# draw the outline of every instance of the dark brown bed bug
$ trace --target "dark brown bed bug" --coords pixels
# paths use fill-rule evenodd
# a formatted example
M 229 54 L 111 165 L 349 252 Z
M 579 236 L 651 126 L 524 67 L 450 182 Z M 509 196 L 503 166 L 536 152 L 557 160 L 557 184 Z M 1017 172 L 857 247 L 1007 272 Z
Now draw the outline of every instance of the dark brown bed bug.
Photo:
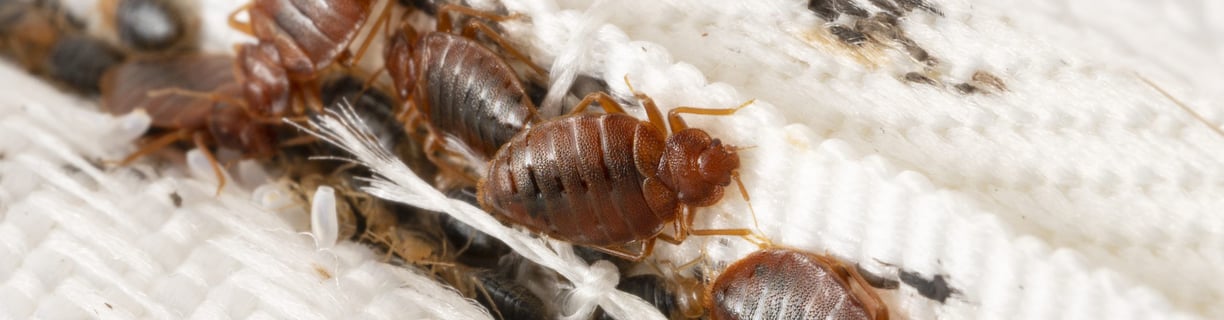
M 472 40 L 444 32 L 431 32 L 424 35 L 415 46 L 420 51 L 411 58 L 420 79 L 403 78 L 398 76 L 405 73 L 391 69 L 392 78 L 402 78 L 396 81 L 403 95 L 410 95 L 414 98 L 413 108 L 428 119 L 436 134 L 453 136 L 482 156 L 490 156 L 516 133 L 540 120 L 533 105 L 513 70 L 495 53 Z M 398 36 L 391 40 L 394 57 L 403 57 L 403 52 L 397 50 L 406 39 Z M 388 67 L 400 68 L 400 60 L 388 59 Z M 412 81 L 417 87 L 413 90 Z
M 388 39 L 384 53 L 385 67 L 400 97 L 406 104 L 400 117 L 411 128 L 423 128 L 417 135 L 425 141 L 426 154 L 447 174 L 443 183 L 452 182 L 463 185 L 475 184 L 483 172 L 480 167 L 503 144 L 519 131 L 540 120 L 534 105 L 514 69 L 497 53 L 475 40 L 478 32 L 499 45 L 506 54 L 521 60 L 538 74 L 543 75 L 544 71 L 506 43 L 492 28 L 479 19 L 466 20 L 461 35 L 450 34 L 452 14 L 464 14 L 493 21 L 508 19 L 514 16 L 501 16 L 445 3 L 438 8 L 437 31 L 420 34 L 405 24 Z
M 162 133 L 148 142 L 139 150 L 121 161 L 122 165 L 179 141 L 192 140 L 208 157 L 219 180 L 218 193 L 225 184 L 224 176 L 216 159 L 207 147 L 214 146 L 236 150 L 246 157 L 265 158 L 272 156 L 277 145 L 276 135 L 268 123 L 259 122 L 239 106 L 240 89 L 234 79 L 231 70 L 234 61 L 231 57 L 219 55 L 190 54 L 184 55 L 135 59 L 124 63 L 108 71 L 101 80 L 102 108 L 113 114 L 125 114 L 138 109 L 146 110 L 152 121 L 152 127 Z M 215 96 L 210 98 L 189 95 L 156 94 L 161 91 L 177 89 L 201 92 L 216 92 Z
M 544 74 L 543 69 L 529 63 L 526 58 L 511 47 L 487 25 L 478 20 L 471 20 L 463 27 L 463 36 L 449 33 L 451 25 L 450 16 L 456 12 L 498 21 L 510 18 L 486 13 L 463 7 L 446 4 L 438 8 L 438 31 L 419 34 L 406 25 L 389 39 L 385 51 L 386 67 L 401 98 L 411 102 L 413 116 L 425 117 L 437 139 L 455 138 L 482 157 L 491 156 L 499 147 L 524 128 L 540 120 L 535 107 L 514 69 L 499 55 L 473 39 L 478 31 L 497 42 L 509 54 L 527 63 L 539 74 Z
M 699 318 L 703 312 L 700 300 L 695 297 L 682 297 L 677 295 L 689 293 L 699 293 L 704 289 L 698 281 L 678 281 L 691 279 L 669 279 L 655 274 L 641 274 L 622 279 L 617 285 L 617 289 L 637 296 L 658 309 L 666 317 L 671 320 L 694 319 Z M 602 320 L 611 320 L 611 317 L 598 310 L 596 318 Z
M 469 266 L 489 268 L 496 267 L 501 257 L 513 251 L 505 243 L 446 214 L 438 214 L 439 224 L 450 248 L 454 248 L 455 259 L 459 262 Z M 478 205 L 475 188 L 457 188 L 446 192 L 447 196 L 454 199 L 459 199 L 474 205 Z
M 771 248 L 755 252 L 727 267 L 708 288 L 704 303 L 711 319 L 719 320 L 728 319 L 865 319 L 886 320 L 889 316 L 887 308 L 863 278 L 854 269 L 831 257 L 784 248 Z
M 549 310 L 541 299 L 521 284 L 498 273 L 490 271 L 479 271 L 471 276 L 476 283 L 474 299 L 488 310 L 494 319 L 547 319 L 551 318 Z
M 584 103 L 573 109 L 570 115 L 536 124 L 518 133 L 496 153 L 478 187 L 481 204 L 486 210 L 534 231 L 581 245 L 591 246 L 612 254 L 635 261 L 649 255 L 656 239 L 678 244 L 689 235 L 736 235 L 753 241 L 755 233 L 747 229 L 691 230 L 694 216 L 691 208 L 712 205 L 722 198 L 725 187 L 735 180 L 747 201 L 747 195 L 737 173 L 740 163 L 736 149 L 707 134 L 704 130 L 687 127 L 680 114 L 729 115 L 749 105 L 752 101 L 731 109 L 712 109 L 681 107 L 670 110 L 666 125 L 658 108 L 648 96 L 634 92 L 643 101 L 649 121 L 642 121 L 625 113 L 618 103 L 602 93 L 595 98 L 609 114 L 581 113 L 588 104 Z M 667 223 L 674 223 L 674 235 L 661 233 Z M 628 252 L 624 246 L 636 242 L 640 244 L 638 252 Z

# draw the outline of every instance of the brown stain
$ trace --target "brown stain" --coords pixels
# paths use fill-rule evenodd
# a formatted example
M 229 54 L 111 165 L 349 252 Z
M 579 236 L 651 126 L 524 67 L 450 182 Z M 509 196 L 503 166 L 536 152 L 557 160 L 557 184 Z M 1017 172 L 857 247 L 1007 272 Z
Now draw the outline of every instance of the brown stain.
M 324 280 L 327 280 L 333 278 L 333 277 L 332 273 L 325 268 L 317 264 L 312 264 L 313 269 L 316 273 L 318 275 Z

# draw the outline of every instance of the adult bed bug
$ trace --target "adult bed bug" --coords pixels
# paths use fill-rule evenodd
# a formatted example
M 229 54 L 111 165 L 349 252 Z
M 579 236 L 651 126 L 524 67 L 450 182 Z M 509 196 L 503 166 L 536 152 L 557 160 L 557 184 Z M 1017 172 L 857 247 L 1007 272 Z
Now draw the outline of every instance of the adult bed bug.
M 747 229 L 691 230 L 694 218 L 691 208 L 712 205 L 722 198 L 725 186 L 735 179 L 746 201 L 748 197 L 737 172 L 740 162 L 736 149 L 711 136 L 703 130 L 688 127 L 680 114 L 729 115 L 749 105 L 751 101 L 729 109 L 709 109 L 690 107 L 679 107 L 669 111 L 667 125 L 652 99 L 634 90 L 636 96 L 643 101 L 649 121 L 642 121 L 625 113 L 619 104 L 606 95 L 599 94 L 594 97 L 609 114 L 582 113 L 588 104 L 579 104 L 569 115 L 537 124 L 521 131 L 502 147 L 490 162 L 485 176 L 478 185 L 479 198 L 484 209 L 531 229 L 553 237 L 596 248 L 627 259 L 638 260 L 650 254 L 656 239 L 678 244 L 689 235 L 737 235 L 753 241 L 756 234 Z M 638 241 L 642 248 L 633 254 L 620 246 Z M 668 222 L 674 223 L 674 235 L 661 233 Z M 672 131 L 668 136 L 668 123 Z

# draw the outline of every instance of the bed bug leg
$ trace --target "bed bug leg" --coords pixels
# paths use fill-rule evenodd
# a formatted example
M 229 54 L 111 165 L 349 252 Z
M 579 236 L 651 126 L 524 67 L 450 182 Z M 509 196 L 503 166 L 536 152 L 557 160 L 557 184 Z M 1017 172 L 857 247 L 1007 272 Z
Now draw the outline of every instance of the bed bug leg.
M 237 19 L 237 15 L 243 12 L 248 12 L 253 3 L 254 2 L 250 2 L 243 5 L 236 9 L 228 15 L 227 20 L 230 27 L 238 31 L 251 36 L 255 35 L 252 27 L 250 22 L 242 22 Z
M 817 259 L 830 268 L 836 273 L 845 286 L 849 288 L 870 315 L 870 318 L 877 320 L 883 320 L 888 319 L 888 312 L 882 300 L 875 291 L 869 289 L 870 285 L 862 275 L 854 268 L 848 266 L 839 260 L 822 255 L 816 255 Z
M 499 35 L 488 25 L 479 21 L 470 21 L 461 32 L 464 37 L 475 39 L 477 30 L 481 32 L 487 37 L 495 42 L 512 57 L 524 63 L 535 72 L 538 76 L 547 78 L 547 71 L 533 62 L 526 56 L 513 47 L 509 45 L 504 38 Z

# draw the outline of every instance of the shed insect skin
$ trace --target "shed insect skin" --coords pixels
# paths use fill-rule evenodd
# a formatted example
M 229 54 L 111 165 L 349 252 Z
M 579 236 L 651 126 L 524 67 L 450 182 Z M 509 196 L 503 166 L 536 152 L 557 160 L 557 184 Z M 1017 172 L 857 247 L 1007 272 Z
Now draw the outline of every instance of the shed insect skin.
M 478 186 L 480 203 L 487 211 L 537 232 L 581 245 L 590 246 L 620 257 L 636 261 L 650 255 L 656 239 L 678 244 L 690 235 L 734 235 L 759 243 L 755 233 L 747 229 L 691 230 L 694 218 L 691 208 L 712 205 L 722 198 L 724 188 L 735 179 L 746 201 L 747 194 L 738 178 L 739 158 L 735 148 L 723 144 L 703 130 L 688 127 L 679 114 L 730 115 L 754 102 L 750 101 L 732 109 L 710 109 L 679 107 L 669 112 L 668 119 L 672 131 L 669 135 L 659 109 L 648 96 L 634 92 L 643 102 L 650 121 L 642 121 L 626 114 L 618 104 L 604 93 L 589 96 L 567 116 L 539 123 L 522 131 L 502 147 L 490 162 L 487 173 Z M 608 114 L 585 114 L 581 112 L 596 99 Z M 623 246 L 637 242 L 642 248 L 635 253 L 626 250 Z M 667 223 L 674 223 L 675 235 L 661 233 Z
M 704 297 L 706 306 L 711 319 L 863 319 L 886 320 L 889 316 L 887 308 L 865 280 L 854 269 L 831 257 L 784 248 L 768 248 L 753 253 L 727 267 L 709 287 Z

